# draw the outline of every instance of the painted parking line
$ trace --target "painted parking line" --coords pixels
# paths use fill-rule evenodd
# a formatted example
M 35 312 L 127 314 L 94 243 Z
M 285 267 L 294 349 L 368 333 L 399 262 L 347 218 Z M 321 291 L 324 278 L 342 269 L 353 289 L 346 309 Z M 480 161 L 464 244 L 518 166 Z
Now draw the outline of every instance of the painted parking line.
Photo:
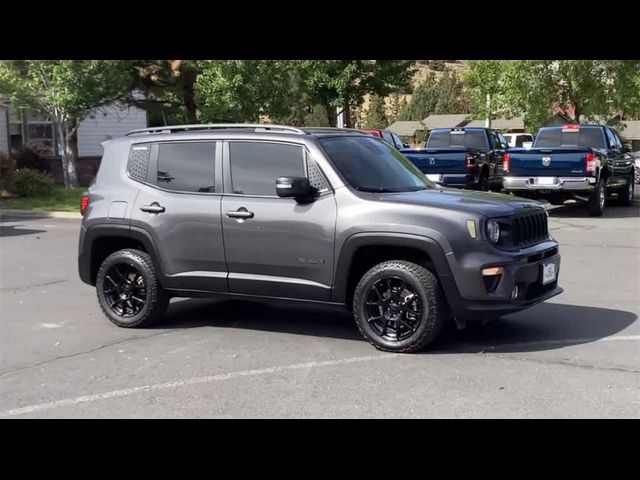
M 403 356 L 398 354 L 379 354 L 369 356 L 348 358 L 271 367 L 260 369 L 239 371 L 175 381 L 116 390 L 104 393 L 70 398 L 12 409 L 0 412 L 0 417 L 7 417 L 39 412 L 56 408 L 75 405 L 113 398 L 123 397 L 145 392 L 159 391 L 192 385 L 212 383 L 241 377 L 258 376 L 278 373 L 287 371 L 325 367 L 382 360 L 394 359 Z

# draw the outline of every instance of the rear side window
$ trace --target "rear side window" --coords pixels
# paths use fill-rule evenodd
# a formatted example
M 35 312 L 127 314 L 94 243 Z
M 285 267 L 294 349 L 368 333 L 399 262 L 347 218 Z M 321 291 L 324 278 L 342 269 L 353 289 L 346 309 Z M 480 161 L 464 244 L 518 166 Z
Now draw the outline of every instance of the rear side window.
M 301 146 L 276 143 L 260 142 L 229 142 L 229 155 L 233 193 L 238 194 L 269 196 L 276 196 L 275 182 L 278 177 L 282 176 L 305 177 L 304 152 Z
M 596 148 L 605 148 L 605 143 L 603 134 L 601 128 L 583 128 L 570 129 L 556 128 L 541 129 L 537 136 L 534 147 L 578 146 Z
M 147 181 L 148 166 L 151 148 L 150 143 L 145 145 L 133 145 L 131 149 L 127 169 L 129 174 L 132 179 L 143 182 Z
M 486 134 L 481 130 L 467 130 L 453 131 L 445 130 L 443 131 L 436 131 L 432 132 L 427 143 L 426 148 L 433 148 L 464 147 L 468 148 L 485 149 L 487 148 L 487 141 Z
M 383 131 L 382 130 L 382 135 L 384 140 L 388 142 L 390 145 L 394 146 L 394 140 L 392 136 L 389 132 Z
M 181 192 L 193 192 L 206 193 L 215 191 L 214 176 L 215 142 L 183 142 L 181 143 L 158 143 L 157 168 L 157 176 L 151 181 L 159 187 L 169 190 Z

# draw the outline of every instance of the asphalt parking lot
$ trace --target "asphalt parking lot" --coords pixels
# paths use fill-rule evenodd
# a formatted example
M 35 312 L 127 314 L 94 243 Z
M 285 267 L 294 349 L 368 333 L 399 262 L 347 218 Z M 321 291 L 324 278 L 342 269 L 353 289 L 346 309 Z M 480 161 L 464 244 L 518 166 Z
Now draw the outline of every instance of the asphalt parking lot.
M 0 417 L 24 418 L 203 417 L 372 417 L 587 418 L 640 417 L 640 203 L 631 208 L 610 206 L 602 218 L 589 218 L 583 209 L 560 207 L 551 212 L 552 235 L 561 243 L 562 263 L 559 280 L 566 292 L 546 303 L 480 328 L 447 334 L 431 351 L 412 355 L 396 355 L 378 352 L 360 337 L 349 314 L 340 310 L 278 303 L 201 300 L 179 300 L 172 303 L 165 321 L 155 329 L 125 330 L 108 323 L 98 308 L 94 289 L 79 281 L 76 261 L 79 220 L 0 214 Z

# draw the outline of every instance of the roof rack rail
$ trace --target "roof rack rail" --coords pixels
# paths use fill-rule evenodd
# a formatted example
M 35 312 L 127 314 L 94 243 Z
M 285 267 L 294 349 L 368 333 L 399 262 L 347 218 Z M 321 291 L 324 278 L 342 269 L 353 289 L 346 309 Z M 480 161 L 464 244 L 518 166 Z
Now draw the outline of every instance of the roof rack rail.
M 270 124 L 225 123 L 220 124 L 202 124 L 180 125 L 155 127 L 135 130 L 127 132 L 124 136 L 137 135 L 135 134 L 170 133 L 185 131 L 211 130 L 224 129 L 253 129 L 257 131 L 263 130 L 268 131 L 282 131 L 305 135 L 307 133 L 300 128 L 287 126 Z
M 339 132 L 358 133 L 368 135 L 370 135 L 366 130 L 353 128 L 339 127 L 302 127 L 306 132 L 313 131 Z

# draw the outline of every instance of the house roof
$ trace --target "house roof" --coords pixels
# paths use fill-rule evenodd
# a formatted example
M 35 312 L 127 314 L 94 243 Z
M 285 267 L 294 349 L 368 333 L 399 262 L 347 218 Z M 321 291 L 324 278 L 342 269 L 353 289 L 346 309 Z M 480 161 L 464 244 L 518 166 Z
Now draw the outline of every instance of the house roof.
M 502 130 L 523 129 L 525 128 L 524 121 L 524 117 L 515 117 L 510 119 L 502 118 L 496 118 L 491 121 L 491 128 Z M 466 127 L 485 127 L 485 120 L 474 120 L 467 124 Z
M 388 127 L 388 129 L 400 136 L 413 136 L 417 130 L 424 130 L 425 128 L 420 121 L 396 121 Z
M 428 130 L 436 128 L 451 128 L 463 126 L 465 125 L 469 116 L 468 114 L 448 114 L 444 115 L 430 115 L 421 121 Z
M 627 140 L 640 140 L 640 120 L 623 120 L 618 130 L 621 136 L 622 137 Z

